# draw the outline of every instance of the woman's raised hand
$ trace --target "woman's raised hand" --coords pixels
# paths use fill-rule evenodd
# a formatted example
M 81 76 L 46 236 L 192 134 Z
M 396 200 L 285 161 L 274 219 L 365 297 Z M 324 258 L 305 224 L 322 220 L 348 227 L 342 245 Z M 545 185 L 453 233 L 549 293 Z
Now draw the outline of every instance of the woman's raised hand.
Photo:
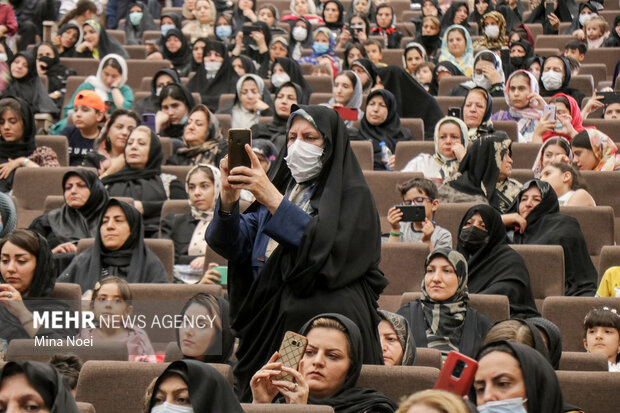
M 253 399 L 253 403 L 271 403 L 275 397 L 279 393 L 279 389 L 272 383 L 272 378 L 279 376 L 282 372 L 282 363 L 277 361 L 280 353 L 276 352 L 272 356 L 266 365 L 263 366 L 259 371 L 255 373 L 250 382 Z
M 235 204 L 238 200 L 240 195 L 240 190 L 233 187 L 229 182 L 228 155 L 220 161 L 221 185 L 222 186 L 221 193 L 221 200 L 220 209 L 226 211 L 231 212 Z
M 295 382 L 291 382 L 283 380 L 272 380 L 272 383 L 284 397 L 287 404 L 307 404 L 309 393 L 309 387 L 303 375 L 298 371 L 286 366 L 282 366 L 282 372 L 287 373 L 293 376 Z M 303 359 L 300 363 L 300 371 L 303 364 Z

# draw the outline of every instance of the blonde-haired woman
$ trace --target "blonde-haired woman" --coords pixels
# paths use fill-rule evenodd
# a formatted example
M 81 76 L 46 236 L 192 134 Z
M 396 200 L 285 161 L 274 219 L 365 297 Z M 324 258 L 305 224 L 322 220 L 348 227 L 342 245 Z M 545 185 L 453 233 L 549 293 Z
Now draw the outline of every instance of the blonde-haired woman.
M 418 412 L 441 413 L 469 413 L 469 410 L 462 398 L 452 393 L 441 390 L 425 390 L 416 393 L 408 397 L 402 402 L 396 413 L 413 413 Z

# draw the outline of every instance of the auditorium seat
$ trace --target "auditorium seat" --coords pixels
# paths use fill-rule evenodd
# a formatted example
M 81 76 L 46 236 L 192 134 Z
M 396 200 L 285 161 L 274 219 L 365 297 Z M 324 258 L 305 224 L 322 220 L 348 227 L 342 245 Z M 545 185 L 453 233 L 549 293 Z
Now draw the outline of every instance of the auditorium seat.
M 235 99 L 235 94 L 233 93 L 223 93 L 225 94 L 221 94 L 219 98 L 218 109 L 221 110 L 228 107 L 232 107 L 233 103 Z
M 439 375 L 439 369 L 428 367 L 406 366 L 363 365 L 360 377 L 357 382 L 356 386 L 360 387 L 371 388 L 381 392 L 397 403 L 403 398 L 421 390 L 432 389 Z
M 37 147 L 45 146 L 49 147 L 56 153 L 59 164 L 64 167 L 69 166 L 69 157 L 68 150 L 69 150 L 67 137 L 62 135 L 35 135 L 35 142 Z
M 400 141 L 396 143 L 395 157 L 395 170 L 398 171 L 402 170 L 410 160 L 422 153 L 433 155 L 435 151 L 434 141 Z
M 568 87 L 576 89 L 582 92 L 587 96 L 592 96 L 594 89 L 594 80 L 592 75 L 587 74 L 580 74 L 576 76 L 572 76 Z M 581 106 L 582 102 L 577 102 Z
M 560 55 L 560 49 L 558 48 L 536 48 L 535 51 L 536 55 L 545 57 L 555 56 Z
M 147 47 L 143 45 L 123 45 L 124 49 L 126 50 L 129 55 L 130 59 L 142 59 L 142 60 L 146 59 L 147 55 Z
M 381 295 L 400 295 L 405 292 L 410 291 L 420 291 L 422 281 L 425 273 L 424 264 L 427 257 L 430 251 L 428 245 L 421 243 L 381 243 L 381 260 L 379 267 L 384 273 L 386 277 L 390 282 Z
M 351 147 L 355 155 L 362 170 L 372 170 L 374 161 L 374 152 L 373 145 L 371 141 L 350 141 Z
M 494 322 L 505 320 L 510 318 L 510 309 L 508 297 L 501 295 L 469 294 L 469 305 L 474 309 L 486 315 Z M 421 292 L 405 292 L 401 298 L 401 307 L 410 302 L 415 300 L 421 296 Z
M 598 279 L 599 283 L 602 278 L 605 271 L 611 267 L 616 266 L 620 266 L 620 246 L 616 245 L 607 245 L 602 248 L 600 257 L 599 268 L 599 277 Z
M 539 48 L 557 48 L 558 46 L 562 47 L 570 41 L 576 39 L 571 35 L 561 35 L 558 34 L 554 35 L 540 35 L 535 37 L 535 47 L 536 53 Z
M 414 139 L 420 141 L 424 140 L 424 123 L 423 119 L 417 118 L 401 118 L 401 127 L 409 129 L 413 135 Z
M 24 228 L 28 227 L 32 220 L 40 215 L 44 212 L 43 207 L 45 199 L 47 195 L 63 195 L 62 182 L 62 177 L 68 171 L 74 169 L 71 167 L 42 167 L 40 168 L 19 168 L 15 171 L 12 195 L 17 199 L 18 224 L 18 228 Z
M 608 358 L 603 354 L 597 353 L 575 352 L 571 352 L 563 351 L 560 361 L 560 366 L 559 370 L 572 371 L 608 371 Z
M 620 48 L 616 47 L 617 48 L 601 48 L 589 49 L 582 64 L 601 63 L 605 63 L 607 70 L 607 80 L 611 80 L 614 73 L 615 66 L 620 55 Z
M 544 298 L 554 296 L 563 296 L 565 291 L 565 275 L 564 252 L 561 246 L 557 245 L 511 245 L 511 247 L 519 253 L 524 260 L 529 273 L 533 296 L 536 302 L 539 312 L 542 311 Z
M 64 108 L 70 104 L 74 94 L 80 85 L 86 80 L 87 76 L 85 75 L 80 75 L 76 76 L 68 76 L 66 84 L 66 90 L 63 101 L 63 109 L 60 114 L 61 119 L 64 118 Z M 95 71 L 96 74 L 96 68 Z
M 584 411 L 590 413 L 618 413 L 618 390 L 620 387 L 620 374 L 611 374 L 608 372 L 601 372 L 561 371 L 556 372 L 558 377 L 563 396 L 564 402 L 578 407 Z
M 244 412 L 245 413 L 283 413 L 287 412 L 294 413 L 333 413 L 334 409 L 330 406 L 312 405 L 286 404 L 260 404 L 242 403 L 241 406 Z
M 75 354 L 84 362 L 90 360 L 103 360 L 128 361 L 128 349 L 126 343 L 118 341 L 95 341 L 91 345 L 69 344 L 65 341 L 62 346 L 50 345 L 43 345 L 35 343 L 35 339 L 13 339 L 9 343 L 7 352 L 5 357 L 6 361 L 27 360 L 37 361 L 47 363 L 54 354 Z
M 93 404 L 98 413 L 133 413 L 143 411 L 143 403 L 145 392 L 150 383 L 164 371 L 169 363 L 150 363 L 107 361 L 87 361 L 83 366 L 78 380 L 76 400 Z M 215 368 L 232 384 L 232 370 L 229 365 L 217 364 L 209 364 Z
M 590 126 L 594 126 L 602 132 L 610 137 L 614 142 L 620 141 L 620 120 L 616 119 L 604 119 L 588 118 L 583 121 L 583 124 L 585 127 Z
M 507 111 L 509 110 L 509 107 L 504 97 L 492 97 L 492 113 L 494 113 L 500 111 L 500 110 Z
M 363 171 L 367 183 L 374 198 L 378 212 L 380 217 L 386 217 L 389 208 L 395 205 L 402 203 L 402 197 L 396 187 L 399 184 L 413 178 L 421 178 L 424 176 L 420 173 L 387 171 Z
M 189 165 L 163 165 L 161 169 L 162 169 L 162 173 L 165 173 L 176 176 L 176 177 L 184 186 L 187 174 L 193 166 Z
M 332 93 L 331 92 L 329 93 L 312 93 L 309 100 L 309 104 L 311 105 L 315 105 L 324 104 L 328 103 L 331 97 L 332 97 Z
M 606 306 L 620 310 L 620 298 L 586 297 L 549 297 L 545 299 L 543 306 L 543 317 L 548 319 L 557 325 L 562 333 L 562 347 L 563 351 L 584 351 L 583 340 L 583 321 L 586 314 L 592 309 Z
M 65 301 L 72 301 L 79 302 L 82 298 L 82 293 L 81 288 L 79 284 L 69 283 L 56 282 L 52 291 L 50 294 L 50 298 Z
M 174 200 L 166 200 L 163 205 L 161 213 L 161 218 L 165 217 L 170 214 L 185 214 L 190 213 L 191 209 L 188 200 Z
M 173 155 L 173 147 L 172 143 L 171 138 L 167 137 L 160 137 L 160 141 L 162 145 L 162 149 L 163 155 L 164 156 L 163 163 L 165 163 L 168 158 Z M 199 93 L 198 96 L 199 98 Z
M 537 155 L 540 149 L 540 144 L 536 143 L 520 143 L 516 142 L 512 144 L 512 150 L 513 168 L 518 169 L 528 169 L 532 167 L 535 161 Z
M 415 366 L 424 367 L 431 367 L 441 369 L 442 365 L 442 359 L 441 352 L 436 349 L 421 347 L 417 347 L 416 351 L 416 355 Z
M 96 413 L 96 411 L 93 405 L 89 403 L 80 402 L 76 402 L 78 408 L 80 412 L 81 413 Z
M 515 144 L 518 142 L 518 134 L 517 123 L 514 121 L 492 121 L 493 126 L 495 130 L 505 132 Z M 500 110 L 508 110 L 505 108 L 497 108 L 494 101 L 493 109 L 493 113 L 497 112 Z M 513 153 L 514 151 L 514 144 L 513 146 Z
M 174 245 L 171 240 L 146 238 L 144 241 L 147 247 L 151 249 L 155 253 L 162 263 L 171 281 L 174 279 L 174 273 L 173 269 L 174 263 Z M 77 245 L 77 251 L 76 255 L 78 255 L 85 250 L 94 244 L 94 238 L 84 238 L 79 241 Z
M 99 64 L 99 60 L 95 59 L 79 57 L 60 57 L 60 62 L 63 66 L 69 67 L 75 70 L 78 76 L 95 76 L 97 72 Z M 160 38 L 161 36 L 161 32 L 159 32 Z
M 222 135 L 222 137 L 226 140 L 228 140 L 228 132 L 231 127 L 232 121 L 231 115 L 229 114 L 217 114 L 215 115 L 219 122 Z
M 471 77 L 465 76 L 444 76 L 439 81 L 438 91 L 437 96 L 449 96 L 449 92 L 455 87 L 460 84 L 471 80 Z
M 304 77 L 308 82 L 312 88 L 314 93 L 332 93 L 333 85 L 332 79 L 328 76 L 309 75 Z
M 561 207 L 560 212 L 573 217 L 578 220 L 587 245 L 589 254 L 594 264 L 598 268 L 602 248 L 606 245 L 614 245 L 614 210 L 609 206 L 585 207 Z
M 615 219 L 616 237 L 615 235 L 616 242 L 620 242 L 620 180 L 617 179 L 617 172 L 581 171 L 582 174 L 588 186 L 588 190 L 596 202 L 597 206 L 607 205 L 612 207 L 614 211 Z
M 594 63 L 590 64 L 582 64 L 579 71 L 579 75 L 591 75 L 595 84 L 599 81 L 607 78 L 607 67 L 602 63 Z
M 450 109 L 453 108 L 457 108 L 460 110 L 463 105 L 465 97 L 459 96 L 436 96 L 436 100 L 441 109 L 443 114 L 447 116 Z
M 533 35 L 535 37 L 542 35 L 543 35 L 543 30 L 542 23 L 527 23 L 526 25 Z M 525 10 L 524 15 L 522 21 L 526 21 L 525 14 L 530 12 Z
M 44 213 L 47 213 L 54 209 L 61 208 L 64 204 L 64 195 L 49 195 L 45 198 L 44 205 Z M 112 197 L 112 198 L 128 203 L 133 204 L 133 198 L 127 197 Z
M 120 44 L 124 46 L 125 44 L 126 38 L 126 34 L 124 30 L 114 30 L 106 29 L 106 34 L 110 35 L 116 39 Z
M 530 168 L 517 169 L 513 169 L 510 178 L 514 179 L 523 184 L 528 181 L 534 178 L 533 173 L 533 172 L 530 165 Z
M 440 203 L 435 215 L 435 220 L 439 226 L 448 230 L 452 235 L 452 242 L 454 249 L 457 246 L 459 227 L 463 217 L 467 211 L 477 203 Z
M 165 360 L 164 360 L 166 363 L 175 361 L 183 359 L 183 355 L 180 348 L 176 341 L 170 341 L 166 347 L 165 352 Z

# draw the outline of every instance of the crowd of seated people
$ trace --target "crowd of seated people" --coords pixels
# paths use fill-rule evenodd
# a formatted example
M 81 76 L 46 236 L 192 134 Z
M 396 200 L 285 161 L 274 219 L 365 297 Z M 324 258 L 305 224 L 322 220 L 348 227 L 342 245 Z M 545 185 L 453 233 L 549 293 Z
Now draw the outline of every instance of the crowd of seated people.
M 580 412 L 573 395 L 562 390 L 561 362 L 568 348 L 575 352 L 575 334 L 542 303 L 559 295 L 583 307 L 571 322 L 579 331 L 578 350 L 606 363 L 601 370 L 620 372 L 620 254 L 614 248 L 592 251 L 599 234 L 611 248 L 618 237 L 618 194 L 620 103 L 620 10 L 617 5 L 570 0 L 538 1 L 354 0 L 229 1 L 215 0 L 160 1 L 26 0 L 0 5 L 0 411 L 79 412 L 88 392 L 76 390 L 89 353 L 15 356 L 20 344 L 82 341 L 123 350 L 114 360 L 155 364 L 167 362 L 138 393 L 144 412 L 242 412 L 250 404 L 330 405 L 335 412 Z M 367 365 L 380 365 L 385 372 L 409 372 L 433 354 L 439 368 L 453 350 L 479 362 L 468 396 L 430 388 L 397 399 L 384 385 L 366 380 Z M 94 317 L 94 325 L 42 325 L 40 314 L 73 311 L 76 306 Z M 162 328 L 113 322 L 164 313 L 183 322 Z M 280 346 L 293 332 L 305 343 L 293 365 Z M 251 131 L 252 140 L 229 155 L 230 129 Z M 412 259 L 396 275 L 388 264 L 395 251 Z M 561 278 L 540 267 L 552 247 Z M 406 283 L 401 303 L 385 291 Z M 583 218 L 604 211 L 611 214 L 605 222 Z M 234 382 L 221 374 L 221 364 L 233 371 Z

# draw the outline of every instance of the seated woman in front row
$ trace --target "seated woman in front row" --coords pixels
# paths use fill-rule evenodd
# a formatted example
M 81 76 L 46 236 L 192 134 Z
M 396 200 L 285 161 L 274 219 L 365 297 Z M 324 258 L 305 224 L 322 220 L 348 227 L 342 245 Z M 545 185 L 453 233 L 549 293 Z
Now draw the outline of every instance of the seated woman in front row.
M 427 258 L 425 264 L 426 272 L 422 286 L 422 296 L 400 308 L 396 313 L 405 317 L 411 327 L 412 333 L 417 347 L 424 347 L 433 348 L 441 351 L 444 357 L 452 350 L 471 356 L 475 355 L 482 343 L 484 337 L 493 324 L 486 315 L 479 313 L 468 305 L 469 295 L 467 287 L 468 281 L 468 263 L 460 252 L 446 248 L 435 249 Z
M 253 403 L 272 403 L 277 396 L 282 395 L 275 400 L 290 404 L 308 404 L 327 405 L 333 407 L 336 412 L 395 412 L 396 404 L 380 392 L 370 389 L 355 387 L 361 372 L 362 364 L 362 340 L 359 328 L 347 317 L 337 314 L 320 314 L 312 319 L 303 326 L 299 333 L 307 337 L 308 343 L 298 371 L 285 366 L 278 360 L 280 355 L 276 352 L 267 363 L 253 377 L 250 384 L 252 389 Z M 292 374 L 294 382 L 285 381 L 277 378 L 282 373 Z

